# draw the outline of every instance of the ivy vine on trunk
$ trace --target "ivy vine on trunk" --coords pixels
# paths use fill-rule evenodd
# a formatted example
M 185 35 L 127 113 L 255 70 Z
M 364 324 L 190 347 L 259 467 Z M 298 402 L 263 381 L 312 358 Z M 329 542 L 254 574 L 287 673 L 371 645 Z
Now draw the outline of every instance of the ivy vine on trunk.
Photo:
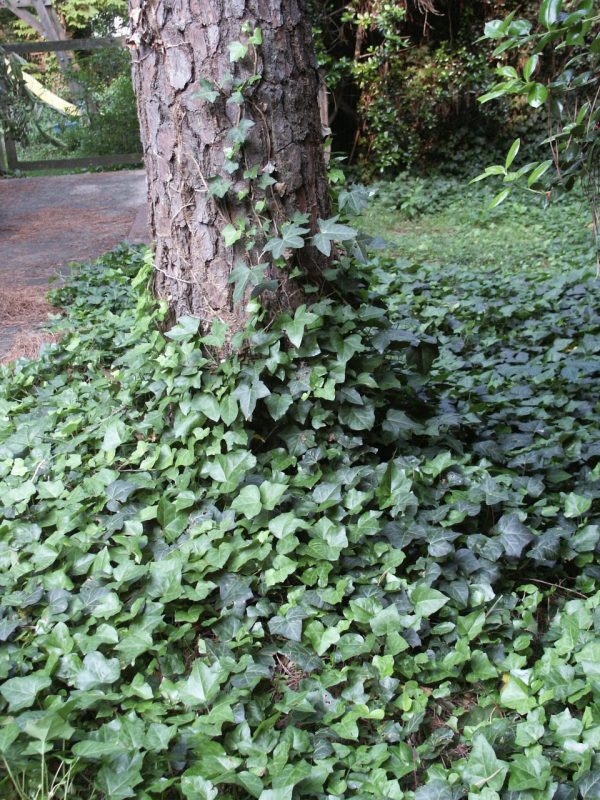
M 209 3 L 192 0 L 160 0 L 154 3 L 130 0 L 133 71 L 148 181 L 151 226 L 156 243 L 155 288 L 158 296 L 167 300 L 176 319 L 189 314 L 200 318 L 204 331 L 215 321 L 227 324 L 229 339 L 246 324 L 249 296 L 262 293 L 264 303 L 273 311 L 297 307 L 305 298 L 299 275 L 306 275 L 318 285 L 329 258 L 320 247 L 306 243 L 307 235 L 317 233 L 320 220 L 331 216 L 318 103 L 319 78 L 304 0 L 215 0 Z

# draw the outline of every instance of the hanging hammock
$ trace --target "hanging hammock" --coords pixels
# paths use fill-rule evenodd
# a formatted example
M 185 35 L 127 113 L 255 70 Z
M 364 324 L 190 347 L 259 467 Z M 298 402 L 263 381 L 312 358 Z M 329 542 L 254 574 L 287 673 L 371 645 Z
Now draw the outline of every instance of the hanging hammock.
M 82 113 L 75 105 L 63 99 L 49 90 L 45 88 L 41 82 L 23 70 L 22 74 L 23 80 L 28 91 L 39 101 L 51 107 L 60 113 L 69 116 L 78 116 Z

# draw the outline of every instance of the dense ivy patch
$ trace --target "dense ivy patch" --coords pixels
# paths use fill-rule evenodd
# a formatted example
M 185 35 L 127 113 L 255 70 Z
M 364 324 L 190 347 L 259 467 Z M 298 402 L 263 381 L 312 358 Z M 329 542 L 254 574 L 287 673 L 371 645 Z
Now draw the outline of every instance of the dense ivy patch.
M 352 306 L 331 297 L 282 317 L 265 330 L 250 330 L 246 355 L 220 362 L 209 355 L 224 333 L 217 327 L 200 341 L 196 321 L 186 317 L 164 337 L 144 286 L 150 269 L 144 252 L 120 250 L 77 272 L 58 300 L 69 309 L 68 334 L 39 361 L 4 369 L 0 400 L 0 678 L 0 751 L 6 767 L 36 779 L 42 758 L 53 772 L 60 761 L 74 762 L 72 797 L 141 798 L 372 798 L 454 800 L 468 793 L 490 799 L 599 797 L 600 669 L 598 566 L 600 469 L 598 407 L 600 286 L 590 273 L 475 274 L 465 269 L 400 266 L 382 257 L 363 268 L 370 286 L 353 285 Z

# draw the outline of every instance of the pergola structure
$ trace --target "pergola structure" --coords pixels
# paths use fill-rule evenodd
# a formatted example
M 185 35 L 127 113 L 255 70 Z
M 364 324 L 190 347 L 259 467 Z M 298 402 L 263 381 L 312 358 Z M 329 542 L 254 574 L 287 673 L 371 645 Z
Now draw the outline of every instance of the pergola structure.
M 72 50 L 92 50 L 110 46 L 125 46 L 124 37 L 100 37 L 74 40 L 69 37 L 51 0 L 0 0 L 0 8 L 6 8 L 35 30 L 45 41 L 32 42 L 2 43 L 4 52 L 21 54 L 47 52 L 55 52 L 60 69 L 67 73 L 66 77 L 75 98 L 81 93 L 72 66 Z M 15 142 L 5 135 L 4 140 L 4 154 L 8 170 L 100 166 L 123 164 L 139 164 L 142 160 L 141 154 L 117 154 L 111 155 L 24 161 L 19 160 Z
M 69 38 L 60 18 L 53 6 L 52 0 L 0 0 L 0 8 L 5 8 L 31 27 L 44 39 L 48 41 L 61 41 Z M 73 59 L 68 51 L 57 52 L 58 63 L 61 68 L 67 70 Z

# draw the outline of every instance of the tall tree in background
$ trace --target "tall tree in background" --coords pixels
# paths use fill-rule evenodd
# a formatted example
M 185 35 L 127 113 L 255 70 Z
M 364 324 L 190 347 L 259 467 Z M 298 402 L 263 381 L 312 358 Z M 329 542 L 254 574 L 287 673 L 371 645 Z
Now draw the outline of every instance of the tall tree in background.
M 130 0 L 131 44 L 133 52 L 133 72 L 147 172 L 152 232 L 156 241 L 156 289 L 159 296 L 167 299 L 176 317 L 189 313 L 199 317 L 205 330 L 215 318 L 226 323 L 231 333 L 241 328 L 246 318 L 246 302 L 251 288 L 259 279 L 272 289 L 264 298 L 274 310 L 298 305 L 303 299 L 302 288 L 292 275 L 294 264 L 286 244 L 298 247 L 293 231 L 303 226 L 315 232 L 318 218 L 329 217 L 329 201 L 318 104 L 319 81 L 309 22 L 303 0 L 158 0 L 152 3 Z M 327 258 L 311 245 L 292 252 L 303 271 L 318 280 Z M 263 247 L 278 236 L 279 246 L 266 255 Z

